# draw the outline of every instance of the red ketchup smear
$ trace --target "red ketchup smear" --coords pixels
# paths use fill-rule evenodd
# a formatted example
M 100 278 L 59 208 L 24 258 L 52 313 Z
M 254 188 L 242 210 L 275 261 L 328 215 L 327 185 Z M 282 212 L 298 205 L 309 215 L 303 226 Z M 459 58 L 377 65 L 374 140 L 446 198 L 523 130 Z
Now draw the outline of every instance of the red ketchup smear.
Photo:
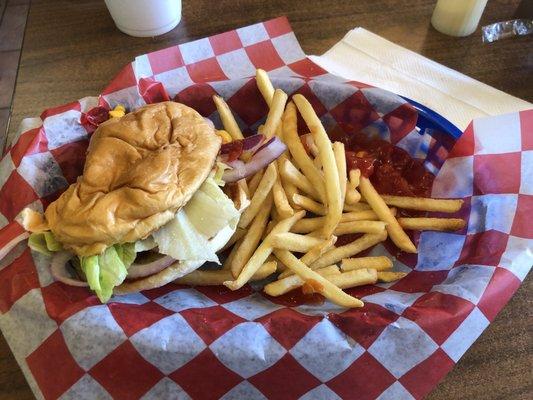
M 99 125 L 109 119 L 109 110 L 104 107 L 98 106 L 91 109 L 86 113 L 82 113 L 80 120 L 81 124 L 84 126 L 88 133 L 94 132 Z

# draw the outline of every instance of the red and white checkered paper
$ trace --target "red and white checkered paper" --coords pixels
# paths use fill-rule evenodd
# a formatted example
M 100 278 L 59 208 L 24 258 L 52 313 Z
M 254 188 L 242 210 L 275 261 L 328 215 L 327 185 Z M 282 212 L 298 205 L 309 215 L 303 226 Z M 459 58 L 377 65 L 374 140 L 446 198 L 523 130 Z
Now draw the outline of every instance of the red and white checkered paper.
M 13 218 L 27 205 L 42 211 L 81 172 L 89 136 L 80 122 L 81 114 L 98 104 L 112 106 L 120 102 L 130 108 L 169 97 L 190 105 L 219 123 L 210 95 L 217 93 L 225 97 L 245 131 L 253 131 L 268 112 L 252 78 L 256 67 L 268 70 L 275 84 L 290 93 L 304 93 L 332 133 L 362 131 L 380 135 L 426 161 L 427 168 L 438 173 L 433 190 L 434 197 L 464 197 L 466 205 L 459 214 L 469 222 L 464 231 L 453 233 L 423 232 L 419 238 L 419 256 L 399 254 L 394 267 L 410 273 L 398 282 L 357 288 L 347 291 L 365 300 L 366 308 L 347 310 L 332 305 L 292 304 L 281 298 L 271 298 L 249 286 L 233 293 L 223 287 L 186 287 L 173 284 L 134 295 L 118 296 L 103 306 L 86 288 L 68 287 L 51 279 L 47 258 L 32 252 L 21 242 L 0 264 L 0 327 L 37 398 L 193 399 L 402 399 L 423 398 L 442 379 L 512 296 L 532 265 L 533 229 L 526 219 L 533 214 L 533 111 L 475 120 L 452 149 L 453 141 L 439 132 L 415 130 L 416 111 L 398 97 L 382 90 L 331 76 L 306 58 L 285 18 L 280 18 L 137 57 L 110 83 L 99 98 L 87 98 L 43 112 L 42 117 L 24 120 L 21 132 L 0 163 L 0 248 L 23 231 Z M 397 252 L 388 242 L 369 253 Z

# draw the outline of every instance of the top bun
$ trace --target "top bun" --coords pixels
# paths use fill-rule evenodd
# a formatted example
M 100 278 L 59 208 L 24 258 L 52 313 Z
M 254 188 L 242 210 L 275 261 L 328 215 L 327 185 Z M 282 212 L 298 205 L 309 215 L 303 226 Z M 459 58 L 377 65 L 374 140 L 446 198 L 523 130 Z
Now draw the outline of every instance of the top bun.
M 186 204 L 210 173 L 221 145 L 221 140 L 211 125 L 193 109 L 182 104 L 171 101 L 144 106 L 120 118 L 111 119 L 100 125 L 91 138 L 83 175 L 46 209 L 45 215 L 51 230 L 64 247 L 80 255 L 100 254 L 108 246 L 118 243 L 132 242 L 144 238 L 171 220 L 177 211 Z

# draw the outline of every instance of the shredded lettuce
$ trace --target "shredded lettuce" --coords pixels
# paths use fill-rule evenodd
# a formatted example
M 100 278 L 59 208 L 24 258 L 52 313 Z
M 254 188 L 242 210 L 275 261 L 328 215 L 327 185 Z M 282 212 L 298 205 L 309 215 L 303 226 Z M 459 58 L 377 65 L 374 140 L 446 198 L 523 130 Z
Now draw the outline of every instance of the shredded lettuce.
M 159 252 L 170 256 L 175 259 L 182 261 L 199 261 L 197 260 L 219 262 L 217 255 L 210 247 L 207 237 L 203 236 L 195 227 L 183 209 L 181 209 L 171 221 L 155 232 L 152 235 L 159 248 Z
M 152 236 L 149 236 L 149 237 L 143 240 L 139 240 L 135 242 L 134 247 L 135 252 L 139 252 L 151 250 L 158 246 L 157 245 Z
M 208 238 L 212 238 L 223 228 L 228 225 L 234 230 L 239 220 L 240 214 L 233 202 L 220 188 L 212 177 L 209 177 L 191 199 L 183 209 L 196 229 L 199 233 Z
M 34 233 L 30 234 L 28 241 L 28 246 L 33 250 L 48 256 L 51 256 L 53 252 L 60 251 L 63 249 L 62 245 L 57 240 L 51 231 L 47 231 L 39 233 Z
M 223 175 L 226 169 L 229 169 L 230 167 L 224 163 L 217 161 L 215 167 L 215 171 L 213 175 L 214 180 L 217 185 L 222 187 L 225 186 L 225 182 L 222 178 Z
M 82 270 L 85 274 L 90 288 L 94 291 L 102 303 L 107 302 L 111 297 L 113 292 L 113 288 L 121 284 L 127 276 L 127 269 L 135 259 L 134 243 L 127 243 L 122 245 L 116 245 L 108 247 L 102 254 L 96 256 L 80 257 L 80 261 Z

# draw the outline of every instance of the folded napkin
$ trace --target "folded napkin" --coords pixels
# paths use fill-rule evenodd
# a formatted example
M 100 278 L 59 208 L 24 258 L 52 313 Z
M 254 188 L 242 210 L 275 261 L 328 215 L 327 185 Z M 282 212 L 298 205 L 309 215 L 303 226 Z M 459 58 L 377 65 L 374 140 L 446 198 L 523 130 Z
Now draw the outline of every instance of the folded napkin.
M 474 118 L 492 115 L 504 114 L 533 108 L 533 104 L 512 96 L 404 48 L 362 28 L 355 28 L 323 55 L 309 57 L 316 63 L 329 72 L 347 79 L 359 81 L 391 91 L 416 101 L 434 110 L 449 120 L 463 131 Z

